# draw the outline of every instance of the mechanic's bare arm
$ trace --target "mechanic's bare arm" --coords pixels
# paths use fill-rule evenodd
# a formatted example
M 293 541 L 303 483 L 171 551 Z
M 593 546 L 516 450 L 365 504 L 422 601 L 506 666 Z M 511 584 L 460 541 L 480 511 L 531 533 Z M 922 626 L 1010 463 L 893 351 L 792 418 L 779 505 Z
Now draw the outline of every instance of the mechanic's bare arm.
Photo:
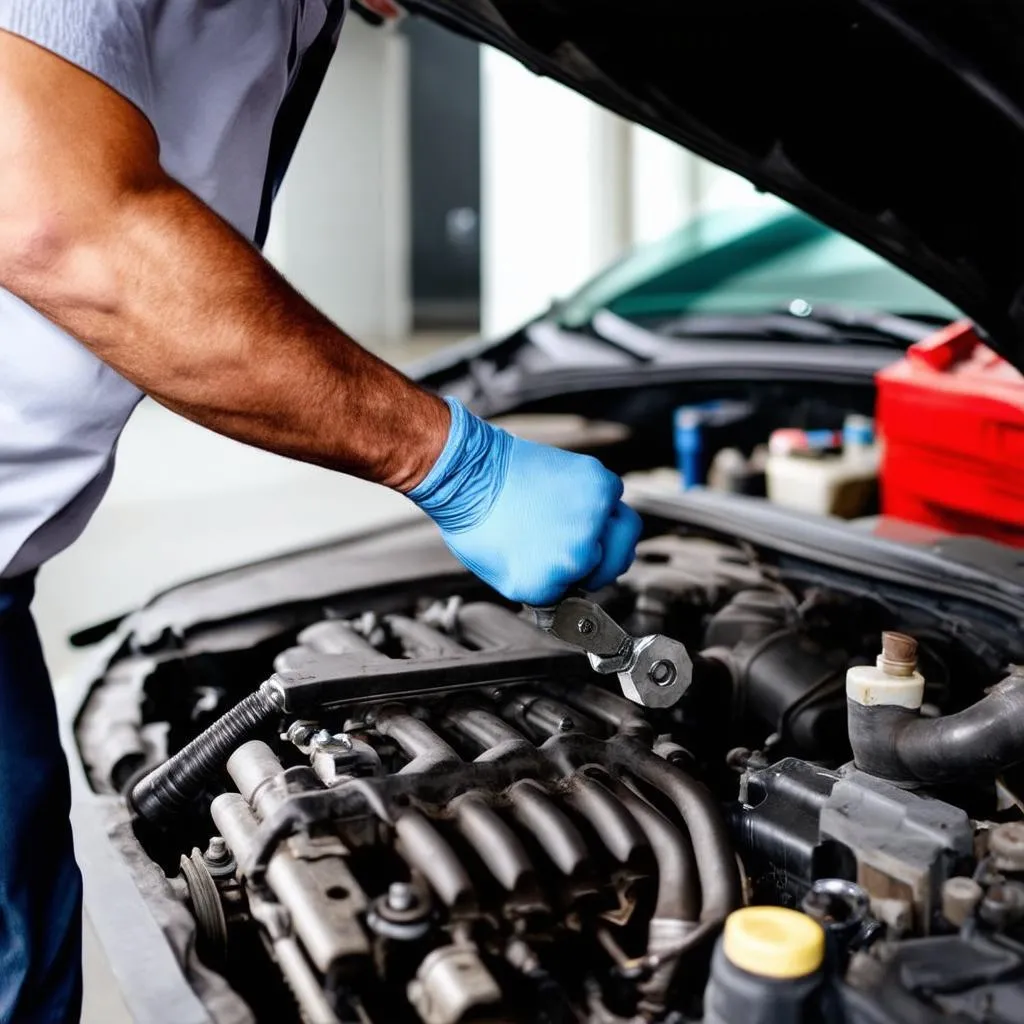
M 116 92 L 83 71 L 31 43 L 0 30 L 0 284 L 61 326 L 148 394 L 190 419 L 247 443 L 409 491 L 423 479 L 445 444 L 451 419 L 446 405 L 358 346 L 293 290 L 248 242 L 160 169 L 157 137 L 143 115 Z M 0 345 L 18 345 L 18 338 L 0 338 Z

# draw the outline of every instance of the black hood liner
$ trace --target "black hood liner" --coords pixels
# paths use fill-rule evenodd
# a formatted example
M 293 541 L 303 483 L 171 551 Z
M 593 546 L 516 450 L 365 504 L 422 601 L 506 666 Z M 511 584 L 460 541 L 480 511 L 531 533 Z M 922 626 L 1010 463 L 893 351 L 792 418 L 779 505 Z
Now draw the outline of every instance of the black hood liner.
M 401 0 L 406 7 L 506 51 L 533 68 L 742 175 L 877 251 L 950 299 L 977 322 L 1005 356 L 1024 368 L 1024 3 L 1014 0 L 527 0 Z

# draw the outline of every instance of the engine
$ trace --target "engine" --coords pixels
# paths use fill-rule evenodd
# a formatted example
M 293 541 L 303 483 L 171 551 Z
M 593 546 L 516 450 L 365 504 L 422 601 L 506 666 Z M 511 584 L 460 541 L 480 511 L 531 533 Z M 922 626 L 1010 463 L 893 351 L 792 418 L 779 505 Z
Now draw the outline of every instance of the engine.
M 223 1020 L 458 1024 L 463 1021 L 722 1022 L 1010 1022 L 1024 1018 L 1024 833 L 1014 765 L 1024 757 L 1024 677 L 1004 672 L 1013 655 L 988 634 L 966 638 L 941 611 L 763 565 L 748 549 L 702 538 L 667 535 L 645 541 L 633 570 L 597 599 L 634 634 L 663 632 L 683 641 L 694 656 L 694 681 L 684 701 L 669 710 L 647 710 L 627 701 L 573 649 L 539 631 L 521 611 L 464 587 L 376 594 L 364 610 L 326 604 L 232 628 L 230 642 L 211 631 L 192 652 L 124 659 L 78 725 L 95 788 L 126 791 L 133 814 L 116 827 L 135 861 L 162 867 L 160 898 L 194 926 L 193 972 L 220 995 Z M 804 978 L 762 975 L 729 955 L 723 925 L 743 905 L 784 908 L 820 925 L 825 947 Z M 876 701 L 877 686 L 903 692 L 909 680 L 922 689 L 917 708 Z M 850 672 L 870 680 L 862 701 L 847 697 Z M 132 705 L 144 709 L 131 728 L 112 709 Z

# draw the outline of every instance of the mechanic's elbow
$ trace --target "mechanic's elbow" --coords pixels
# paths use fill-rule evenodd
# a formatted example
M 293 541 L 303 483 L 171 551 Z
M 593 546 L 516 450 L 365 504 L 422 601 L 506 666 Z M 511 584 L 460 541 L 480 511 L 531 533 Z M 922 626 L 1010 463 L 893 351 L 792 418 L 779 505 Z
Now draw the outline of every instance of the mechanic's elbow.
M 57 208 L 43 205 L 30 210 L 6 211 L 0 215 L 0 285 L 31 304 L 45 311 L 62 308 L 70 303 L 77 305 L 102 306 L 107 304 L 103 296 L 111 291 L 105 283 L 107 276 L 102 251 L 88 241 Z
M 56 210 L 50 210 L 45 207 L 30 209 L 0 211 L 0 283 L 16 293 L 36 281 L 54 275 L 67 257 L 71 242 L 70 235 Z

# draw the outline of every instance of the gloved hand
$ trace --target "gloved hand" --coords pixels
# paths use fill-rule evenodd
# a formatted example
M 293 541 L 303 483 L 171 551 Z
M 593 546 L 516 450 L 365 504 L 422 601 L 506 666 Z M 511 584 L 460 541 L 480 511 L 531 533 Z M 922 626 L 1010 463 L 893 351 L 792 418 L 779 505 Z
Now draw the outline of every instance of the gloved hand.
M 573 584 L 596 590 L 612 582 L 631 565 L 642 527 L 638 514 L 622 502 L 623 482 L 595 459 L 519 439 L 471 414 L 455 399 L 447 399 L 452 419 L 448 440 L 434 468 L 408 496 L 438 523 L 449 549 L 468 568 L 508 599 L 533 605 L 553 605 Z

